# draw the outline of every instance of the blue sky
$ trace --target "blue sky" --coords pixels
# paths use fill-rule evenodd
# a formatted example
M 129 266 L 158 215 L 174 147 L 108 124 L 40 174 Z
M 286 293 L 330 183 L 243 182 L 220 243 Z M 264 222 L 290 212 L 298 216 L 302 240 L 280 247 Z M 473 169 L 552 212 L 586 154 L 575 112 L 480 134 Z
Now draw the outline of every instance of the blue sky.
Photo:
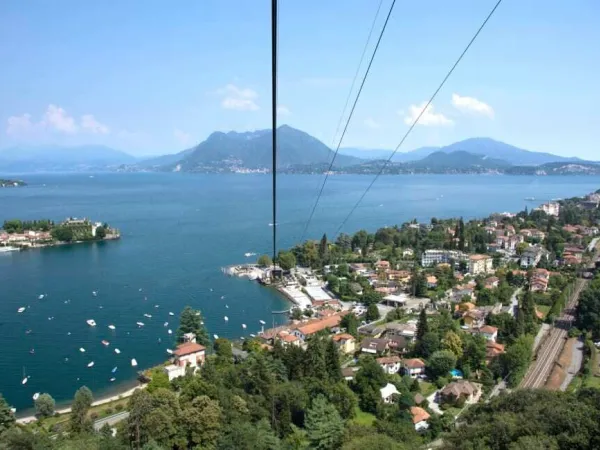
M 122 1 L 84 2 L 73 0 L 41 1 L 2 0 L 0 10 L 0 148 L 16 145 L 58 145 L 105 144 L 137 155 L 173 153 L 201 141 L 215 130 L 251 130 L 270 126 L 270 2 L 266 0 Z M 473 136 L 488 136 L 532 150 L 599 159 L 600 89 L 596 79 L 600 70 L 600 3 L 596 0 L 505 0 L 400 152 L 426 145 L 442 145 Z M 398 1 L 342 147 L 395 148 L 415 111 L 428 99 L 496 0 L 423 0 L 418 2 Z M 330 145 L 377 6 L 378 0 L 280 0 L 280 120 L 310 133 Z M 381 26 L 390 1 L 384 0 L 377 27 Z

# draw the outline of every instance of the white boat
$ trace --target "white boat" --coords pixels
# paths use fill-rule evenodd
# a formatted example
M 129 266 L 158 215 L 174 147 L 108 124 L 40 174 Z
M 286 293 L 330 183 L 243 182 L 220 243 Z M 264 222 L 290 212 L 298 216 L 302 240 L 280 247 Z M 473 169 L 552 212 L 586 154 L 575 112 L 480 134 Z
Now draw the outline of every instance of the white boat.
M 142 290 L 142 288 L 139 288 L 139 292 L 143 291 Z
M 11 408 L 10 409 L 11 413 L 14 414 L 17 412 L 17 409 L 13 407 Z
M 227 321 L 230 319 L 226 316 L 224 316 L 224 320 Z
M 17 247 L 5 246 L 0 246 L 0 253 L 7 253 L 13 251 L 18 251 L 21 249 Z
M 44 294 L 40 294 L 38 297 L 39 300 L 40 298 L 40 300 L 44 298 Z
M 169 312 L 170 317 L 171 316 L 174 316 L 174 313 L 173 312 Z
M 102 340 L 101 342 L 104 346 L 108 346 L 110 345 L 109 341 L 105 340 Z
M 92 291 L 92 295 L 95 296 L 97 296 L 97 291 Z
M 168 334 L 172 334 L 172 330 L 170 329 L 166 330 L 168 331 Z
M 164 322 L 163 326 L 166 327 L 167 327 L 169 323 L 168 322 Z
M 173 354 L 173 350 L 169 349 L 166 349 L 166 352 L 169 354 Z
M 267 323 L 265 321 L 261 320 L 259 320 L 259 322 L 261 325 L 265 325 Z
M 114 351 L 116 354 L 120 354 L 121 353 L 119 349 L 117 348 L 115 348 Z
M 138 364 L 135 358 L 134 358 L 132 359 L 131 360 L 131 365 L 132 367 L 136 367 Z
M 221 299 L 224 299 L 225 297 L 225 295 L 221 296 Z
M 108 325 L 108 328 L 112 330 L 115 330 L 116 327 L 115 326 L 111 324 L 112 325 Z
M 34 401 L 38 399 L 40 395 L 39 391 L 38 393 L 37 391 L 33 396 L 34 397 L 32 397 Z
M 252 252 L 248 252 L 243 255 L 248 258 L 252 256 L 256 256 L 256 253 Z
M 19 308 L 18 308 L 17 312 L 20 313 L 24 312 L 26 308 L 25 307 L 21 307 Z
M 88 363 L 87 366 L 89 368 L 94 366 L 94 361 L 92 361 Z
M 113 382 L 117 379 L 115 377 L 111 377 L 113 378 L 109 378 L 111 379 L 108 381 Z
M 142 322 L 138 322 L 140 321 L 136 322 L 136 323 L 138 326 L 139 327 L 143 327 L 144 325 L 144 323 Z
M 82 347 L 78 349 L 80 350 L 79 351 L 83 353 L 83 352 L 87 351 Z
M 216 334 L 213 335 L 214 339 L 219 339 L 218 335 Z
M 257 336 L 254 334 L 250 334 L 251 337 L 254 338 Z
M 229 309 L 229 306 L 227 304 L 225 305 L 226 309 Z
M 152 318 L 152 315 L 146 313 L 145 312 L 144 317 L 148 318 Z
M 23 378 L 22 383 L 23 385 L 27 383 L 28 379 L 28 377 L 24 377 L 26 378 Z
M 117 371 L 117 366 L 115 366 L 112 370 L 111 372 L 114 373 Z
M 159 305 L 157 304 L 154 305 L 155 308 L 159 308 Z
M 242 324 L 242 328 L 245 329 L 247 328 L 247 325 L 246 324 Z
M 96 326 L 96 322 L 92 319 L 88 319 L 86 322 L 89 326 L 94 327 Z

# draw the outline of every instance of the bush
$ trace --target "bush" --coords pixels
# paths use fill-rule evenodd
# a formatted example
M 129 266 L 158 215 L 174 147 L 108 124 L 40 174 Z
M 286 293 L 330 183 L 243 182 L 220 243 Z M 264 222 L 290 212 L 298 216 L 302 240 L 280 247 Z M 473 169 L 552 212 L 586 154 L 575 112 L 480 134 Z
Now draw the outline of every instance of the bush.
M 456 400 L 455 405 L 456 407 L 460 408 L 464 407 L 464 406 L 466 402 L 466 398 L 464 397 L 460 397 Z
M 120 412 L 124 409 L 124 405 L 122 404 L 118 404 L 115 406 L 115 410 L 118 412 Z
M 114 413 L 114 412 L 113 408 L 109 407 L 105 409 L 104 412 L 106 415 L 110 415 Z
M 440 389 L 444 387 L 444 386 L 448 384 L 448 379 L 444 377 L 439 377 L 436 381 L 435 383 L 438 388 Z
M 96 412 L 94 412 L 90 414 L 90 418 L 94 421 L 98 419 L 99 418 L 99 414 Z

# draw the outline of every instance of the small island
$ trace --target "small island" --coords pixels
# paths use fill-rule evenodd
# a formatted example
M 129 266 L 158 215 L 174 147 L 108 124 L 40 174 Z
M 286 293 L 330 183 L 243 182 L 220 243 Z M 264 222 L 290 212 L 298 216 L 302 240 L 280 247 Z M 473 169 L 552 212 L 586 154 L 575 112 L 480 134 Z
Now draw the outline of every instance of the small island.
M 22 187 L 27 185 L 24 181 L 20 180 L 18 180 L 4 179 L 0 178 L 0 188 L 17 187 Z
M 47 219 L 28 221 L 14 219 L 4 221 L 0 234 L 0 251 L 9 249 L 14 250 L 30 248 L 37 248 L 67 244 L 119 239 L 120 231 L 111 227 L 107 223 L 93 222 L 85 217 L 81 219 L 70 217 L 59 224 Z

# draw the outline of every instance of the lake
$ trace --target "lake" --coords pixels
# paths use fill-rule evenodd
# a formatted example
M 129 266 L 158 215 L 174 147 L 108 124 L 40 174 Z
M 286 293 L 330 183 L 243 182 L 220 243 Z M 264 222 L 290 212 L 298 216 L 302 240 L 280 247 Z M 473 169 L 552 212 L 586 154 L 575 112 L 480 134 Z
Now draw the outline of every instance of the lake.
M 202 310 L 210 334 L 234 339 L 260 330 L 259 320 L 283 320 L 281 316 L 271 316 L 271 311 L 285 309 L 289 304 L 274 291 L 242 279 L 225 277 L 220 270 L 223 266 L 245 262 L 244 252 L 271 253 L 271 178 L 267 175 L 101 174 L 49 174 L 21 175 L 30 185 L 22 188 L 0 189 L 0 221 L 13 218 L 62 220 L 70 216 L 106 222 L 121 230 L 122 240 L 0 254 L 0 391 L 21 413 L 32 407 L 34 392 L 49 392 L 60 404 L 69 401 L 78 387 L 88 385 L 98 399 L 131 385 L 138 370 L 163 362 L 167 357 L 166 349 L 173 347 L 173 337 L 166 330 L 176 330 L 178 314 L 186 304 Z M 600 177 L 527 177 L 449 175 L 381 176 L 343 230 L 350 233 L 362 228 L 370 230 L 411 220 L 427 221 L 432 217 L 481 217 L 493 212 L 518 211 L 554 198 L 581 195 L 600 188 Z M 323 177 L 302 175 L 278 176 L 279 247 L 291 246 L 299 239 Z M 335 175 L 330 177 L 309 232 L 309 237 L 331 236 L 370 182 L 371 176 Z M 85 320 L 94 319 L 98 325 L 92 329 Z M 139 365 L 135 370 L 129 363 L 135 357 Z M 30 306 L 24 313 L 16 313 L 20 306 Z M 23 372 L 31 379 L 22 386 Z M 107 348 L 100 343 L 103 338 L 111 343 Z M 142 329 L 136 326 L 137 320 L 146 323 Z M 114 366 L 116 382 L 110 382 Z M 535 203 L 523 200 L 534 196 Z M 107 328 L 110 323 L 117 328 L 113 331 Z

